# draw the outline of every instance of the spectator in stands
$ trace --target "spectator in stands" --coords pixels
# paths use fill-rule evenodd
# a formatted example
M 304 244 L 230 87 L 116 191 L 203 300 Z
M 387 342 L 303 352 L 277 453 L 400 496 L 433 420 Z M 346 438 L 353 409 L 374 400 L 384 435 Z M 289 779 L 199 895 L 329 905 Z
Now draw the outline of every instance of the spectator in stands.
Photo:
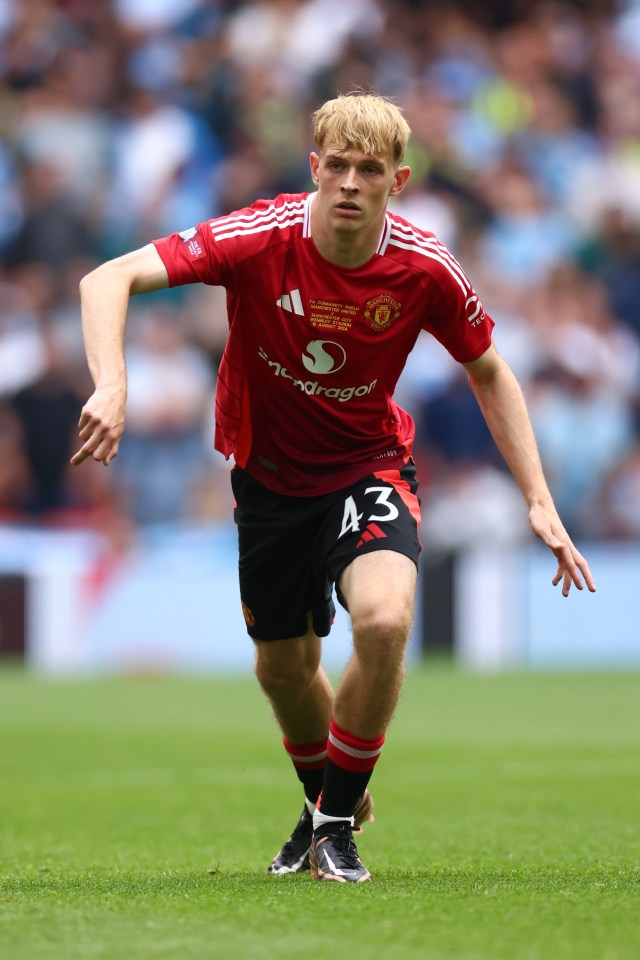
M 396 211 L 438 234 L 471 268 L 481 295 L 498 316 L 504 354 L 530 392 L 543 446 L 555 451 L 573 416 L 596 405 L 599 391 L 605 390 L 607 456 L 626 464 L 638 396 L 632 388 L 640 330 L 640 167 L 636 145 L 640 136 L 637 4 L 515 3 L 418 4 L 409 0 L 288 0 L 211 4 L 201 0 L 97 0 L 93 3 L 6 0 L 0 7 L 0 82 L 3 98 L 3 134 L 0 149 L 0 396 L 9 397 L 32 387 L 47 365 L 44 325 L 54 321 L 62 353 L 57 370 L 68 385 L 75 375 L 78 344 L 69 333 L 76 319 L 69 278 L 84 271 L 71 265 L 90 254 L 105 259 L 202 213 L 216 217 L 259 195 L 309 187 L 305 168 L 291 169 L 288 157 L 302 155 L 307 115 L 322 101 L 357 83 L 399 98 L 413 129 L 413 188 Z M 445 362 L 420 346 L 398 389 L 409 406 L 419 406 L 437 434 L 436 414 L 459 391 Z M 170 306 L 177 337 L 207 365 L 220 351 L 202 335 L 202 294 L 189 292 Z M 583 287 L 596 275 L 608 293 L 608 301 L 577 299 L 570 324 L 556 322 L 561 306 L 548 287 L 560 262 L 571 266 Z M 583 362 L 584 342 L 594 340 L 607 385 L 591 369 L 577 403 L 575 368 Z M 579 455 L 598 492 L 603 479 L 601 450 L 585 434 Z M 574 533 L 590 530 L 584 508 L 573 516 Z M 189 427 L 202 435 L 207 414 L 202 404 Z M 560 449 L 555 475 L 561 500 L 566 479 Z M 458 467 L 450 461 L 440 479 L 459 485 Z M 62 473 L 56 497 L 76 500 Z M 52 441 L 66 458 L 66 434 L 63 429 Z M 568 417 L 551 420 L 557 395 Z M 595 315 L 609 317 L 600 331 L 590 322 Z

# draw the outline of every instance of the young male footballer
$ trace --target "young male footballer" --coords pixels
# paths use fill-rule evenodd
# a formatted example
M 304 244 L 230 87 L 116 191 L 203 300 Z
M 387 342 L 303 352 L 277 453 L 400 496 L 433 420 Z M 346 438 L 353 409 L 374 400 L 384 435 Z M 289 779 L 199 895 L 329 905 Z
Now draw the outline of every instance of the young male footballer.
M 393 400 L 394 387 L 421 330 L 429 331 L 465 369 L 485 419 L 527 503 L 531 528 L 557 558 L 554 582 L 567 597 L 571 586 L 596 590 L 589 567 L 564 530 L 545 481 L 524 399 L 515 377 L 492 343 L 493 324 L 459 263 L 435 237 L 387 210 L 388 199 L 402 193 L 411 172 L 402 161 L 410 130 L 399 108 L 379 96 L 357 93 L 328 101 L 312 116 L 316 150 L 309 159 L 315 192 L 285 194 L 171 235 L 98 267 L 81 281 L 83 330 L 95 391 L 82 410 L 79 427 L 81 447 L 71 460 L 76 466 L 89 457 L 108 465 L 116 455 L 125 424 L 126 376 L 123 342 L 129 296 L 198 281 L 227 289 L 229 336 L 217 379 L 215 448 L 236 461 L 231 473 L 239 540 L 239 576 L 243 614 L 256 651 L 256 674 L 282 730 L 284 746 L 304 787 L 305 805 L 293 833 L 268 868 L 274 875 L 307 871 L 316 879 L 359 883 L 371 880 L 352 839 L 361 824 L 371 818 L 372 800 L 367 788 L 399 697 L 416 589 L 420 512 L 412 450 L 415 424 Z M 322 639 L 332 628 L 334 584 L 339 602 L 350 612 L 354 653 L 335 692 L 320 664 Z

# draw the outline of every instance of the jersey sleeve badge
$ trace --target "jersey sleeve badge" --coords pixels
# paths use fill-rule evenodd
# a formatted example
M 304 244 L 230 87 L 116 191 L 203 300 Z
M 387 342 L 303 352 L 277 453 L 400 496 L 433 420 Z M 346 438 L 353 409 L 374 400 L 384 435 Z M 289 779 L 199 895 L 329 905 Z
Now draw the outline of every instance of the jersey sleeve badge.
M 465 305 L 466 316 L 468 321 L 472 327 L 478 327 L 485 319 L 485 313 L 477 295 L 474 294 L 467 299 Z
M 186 246 L 189 253 L 192 259 L 197 259 L 202 255 L 203 251 L 198 239 L 198 227 L 193 227 L 186 230 L 179 232 L 178 235 Z

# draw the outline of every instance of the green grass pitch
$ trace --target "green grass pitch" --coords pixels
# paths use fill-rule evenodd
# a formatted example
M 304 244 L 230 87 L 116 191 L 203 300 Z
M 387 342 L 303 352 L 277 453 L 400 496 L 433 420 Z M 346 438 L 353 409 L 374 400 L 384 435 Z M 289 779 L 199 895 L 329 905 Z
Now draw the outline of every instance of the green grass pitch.
M 303 876 L 269 878 L 263 870 L 294 824 L 303 800 L 266 705 L 250 679 L 131 679 L 50 682 L 12 670 L 0 672 L 0 955 L 3 960 L 100 960 L 305 957 L 459 960 L 638 960 L 640 956 L 640 694 L 637 674 L 477 676 L 435 665 L 412 670 L 372 784 L 377 819 L 359 839 L 360 853 L 375 878 L 371 885 L 318 884 Z

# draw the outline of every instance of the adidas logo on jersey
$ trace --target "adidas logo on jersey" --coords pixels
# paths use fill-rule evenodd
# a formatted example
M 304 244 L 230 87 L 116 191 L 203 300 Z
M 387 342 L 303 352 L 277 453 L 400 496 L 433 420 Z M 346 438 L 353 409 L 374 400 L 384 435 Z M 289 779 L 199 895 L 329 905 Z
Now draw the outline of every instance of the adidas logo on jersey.
M 356 545 L 356 549 L 360 548 L 363 544 L 371 541 L 375 539 L 386 539 L 387 535 L 376 523 L 370 522 L 363 532 L 361 538 Z
M 283 294 L 276 302 L 276 305 L 280 307 L 286 311 L 294 313 L 300 316 L 304 316 L 304 309 L 302 303 L 299 289 L 294 289 L 287 294 Z

